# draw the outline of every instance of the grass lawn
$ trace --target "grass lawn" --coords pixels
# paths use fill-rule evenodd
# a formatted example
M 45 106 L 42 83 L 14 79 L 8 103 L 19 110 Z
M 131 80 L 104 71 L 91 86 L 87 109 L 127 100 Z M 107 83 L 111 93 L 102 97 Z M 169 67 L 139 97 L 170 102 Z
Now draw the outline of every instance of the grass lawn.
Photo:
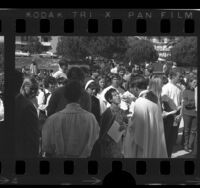
M 60 60 L 56 59 L 44 58 L 36 57 L 36 62 L 38 63 L 38 67 L 39 69 L 54 70 L 54 72 L 58 70 L 58 61 Z M 24 65 L 26 69 L 29 69 L 32 61 L 33 57 L 15 57 L 15 66 L 17 69 L 21 69 Z
M 41 69 L 49 70 L 53 70 L 54 72 L 58 70 L 58 63 L 59 59 L 44 58 L 40 58 L 38 55 L 34 55 L 31 57 L 15 57 L 15 66 L 17 69 L 21 69 L 24 65 L 26 69 L 29 69 L 31 64 L 32 59 L 35 58 L 37 63 L 38 63 L 38 68 Z M 156 63 L 152 65 L 154 66 L 153 67 L 155 72 L 162 72 L 163 69 L 162 68 L 163 64 L 161 63 Z M 186 67 L 177 67 L 178 71 L 182 72 L 182 69 L 188 70 L 190 68 Z M 69 69 L 72 66 L 85 66 L 83 65 L 69 65 Z M 87 66 L 89 65 L 84 65 Z

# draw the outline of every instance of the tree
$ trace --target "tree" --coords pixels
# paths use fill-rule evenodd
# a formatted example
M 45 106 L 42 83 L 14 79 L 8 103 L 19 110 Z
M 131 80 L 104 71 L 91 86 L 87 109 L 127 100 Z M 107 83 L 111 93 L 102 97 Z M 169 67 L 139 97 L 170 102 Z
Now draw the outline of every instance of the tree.
M 43 51 L 43 47 L 37 36 L 32 36 L 28 37 L 27 43 L 28 44 L 21 48 L 23 49 L 20 50 L 25 51 L 29 51 L 31 53 L 41 53 Z
M 178 41 L 171 50 L 172 60 L 176 62 L 178 66 L 197 66 L 197 38 L 195 37 L 182 37 L 181 40 Z
M 155 49 L 153 45 L 153 43 L 148 40 L 143 39 L 139 39 L 135 37 L 129 37 L 128 41 L 129 43 L 129 47 L 126 53 L 126 60 L 129 61 L 130 61 L 135 64 L 140 64 L 146 62 L 153 62 L 157 60 L 158 58 L 158 53 Z
M 4 68 L 4 43 L 0 43 L 0 72 L 2 72 Z
M 57 49 L 57 53 L 60 55 L 67 57 L 68 59 L 75 60 L 85 59 L 85 57 L 89 56 L 96 57 L 100 56 L 109 59 L 114 57 L 118 59 L 122 59 L 127 49 L 128 45 L 127 41 L 127 37 L 60 37 L 58 42 Z

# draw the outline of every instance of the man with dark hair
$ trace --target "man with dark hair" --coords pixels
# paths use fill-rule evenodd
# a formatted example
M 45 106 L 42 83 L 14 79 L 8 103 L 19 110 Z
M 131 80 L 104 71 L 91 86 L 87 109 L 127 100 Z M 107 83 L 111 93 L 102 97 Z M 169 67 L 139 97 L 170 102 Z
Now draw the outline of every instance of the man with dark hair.
M 80 104 L 78 102 L 82 94 L 83 90 L 80 82 L 76 80 L 72 80 L 67 83 L 64 88 L 64 96 L 68 102 L 68 103 L 64 109 L 50 116 L 45 123 L 42 132 L 42 149 L 46 154 L 46 156 L 58 157 L 75 158 L 89 158 L 94 144 L 98 138 L 100 129 L 95 116 L 91 113 L 81 108 Z
M 119 93 L 121 97 L 125 91 L 121 88 L 119 84 L 120 84 L 120 76 L 117 74 L 112 74 L 111 77 L 111 85 L 104 89 L 101 94 L 100 97 L 100 99 L 106 104 L 104 105 L 108 107 L 111 105 L 106 101 L 105 97 L 105 93 L 110 89 L 113 88 L 117 90 Z M 105 110 L 107 109 L 103 109 L 103 113 Z
M 93 153 L 93 157 L 96 158 L 100 157 L 107 158 L 123 158 L 123 140 L 126 128 L 127 128 L 128 123 L 128 119 L 125 112 L 120 107 L 121 100 L 119 94 L 117 90 L 113 88 L 110 88 L 105 94 L 105 98 L 107 101 L 111 106 L 103 113 L 101 122 L 100 127 L 100 135 L 99 139 L 94 148 Z
M 61 59 L 59 62 L 59 70 L 53 74 L 53 77 L 57 78 L 62 77 L 66 78 L 67 80 L 67 74 L 66 76 L 68 66 L 68 62 L 64 59 Z
M 129 88 L 133 89 L 132 90 L 132 94 L 133 93 L 135 97 L 139 97 L 139 93 L 140 95 L 142 91 L 145 92 L 147 88 L 148 84 L 148 78 L 147 80 L 144 76 L 140 75 L 135 75 L 137 76 L 132 76 L 129 84 Z
M 84 82 L 85 85 L 89 80 L 91 80 L 90 72 L 89 68 L 83 66 L 81 67 L 80 67 L 83 72 L 85 77 Z
M 47 108 L 47 115 L 49 116 L 61 110 L 63 110 L 68 103 L 67 99 L 64 96 L 65 86 L 57 88 L 54 92 L 53 92 Z M 71 80 L 76 80 L 80 82 L 81 84 L 81 88 L 84 90 L 84 75 L 82 71 L 79 67 L 73 67 L 69 70 L 68 75 L 68 81 Z M 86 91 L 83 91 L 79 102 L 82 108 L 90 112 L 91 112 L 91 98 L 87 92 Z

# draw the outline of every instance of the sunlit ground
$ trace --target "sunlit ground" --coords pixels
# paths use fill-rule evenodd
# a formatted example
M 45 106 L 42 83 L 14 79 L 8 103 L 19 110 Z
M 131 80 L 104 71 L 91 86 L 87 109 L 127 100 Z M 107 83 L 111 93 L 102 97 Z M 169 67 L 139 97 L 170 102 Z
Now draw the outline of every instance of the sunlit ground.
M 172 158 L 195 158 L 196 156 L 192 153 L 186 152 L 183 148 L 182 143 L 181 145 L 183 130 L 183 122 L 182 120 L 179 128 L 179 130 L 178 137 L 176 145 L 174 147 L 172 155 Z

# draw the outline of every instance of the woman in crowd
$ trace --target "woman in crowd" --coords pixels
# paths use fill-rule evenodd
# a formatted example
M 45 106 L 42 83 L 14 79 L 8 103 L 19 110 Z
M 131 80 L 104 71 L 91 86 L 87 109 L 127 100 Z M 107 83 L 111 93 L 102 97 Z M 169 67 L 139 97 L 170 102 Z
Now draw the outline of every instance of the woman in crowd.
M 21 87 L 20 92 L 15 98 L 15 130 L 15 153 L 17 158 L 33 158 L 38 156 L 39 152 L 39 121 L 38 117 L 36 101 L 36 97 L 38 93 L 38 84 L 34 77 L 28 77 L 26 78 L 25 78 Z
M 197 113 L 195 105 L 195 94 L 194 90 L 197 84 L 197 79 L 193 76 L 188 79 L 187 86 L 183 93 L 183 111 L 184 129 L 184 147 L 185 151 L 192 152 L 193 148 L 194 141 L 197 133 Z
M 98 82 L 99 90 L 97 94 L 98 99 L 100 94 L 101 96 L 102 91 L 104 90 L 105 86 L 106 83 L 104 82 L 106 82 L 105 77 L 101 76 L 98 77 Z
M 94 114 L 96 119 L 99 124 L 100 122 L 100 115 L 101 117 L 100 110 L 100 102 L 98 98 L 96 96 L 98 87 L 94 80 L 89 80 L 86 85 L 85 88 L 85 89 L 87 92 L 91 97 L 91 113 L 93 113 Z

